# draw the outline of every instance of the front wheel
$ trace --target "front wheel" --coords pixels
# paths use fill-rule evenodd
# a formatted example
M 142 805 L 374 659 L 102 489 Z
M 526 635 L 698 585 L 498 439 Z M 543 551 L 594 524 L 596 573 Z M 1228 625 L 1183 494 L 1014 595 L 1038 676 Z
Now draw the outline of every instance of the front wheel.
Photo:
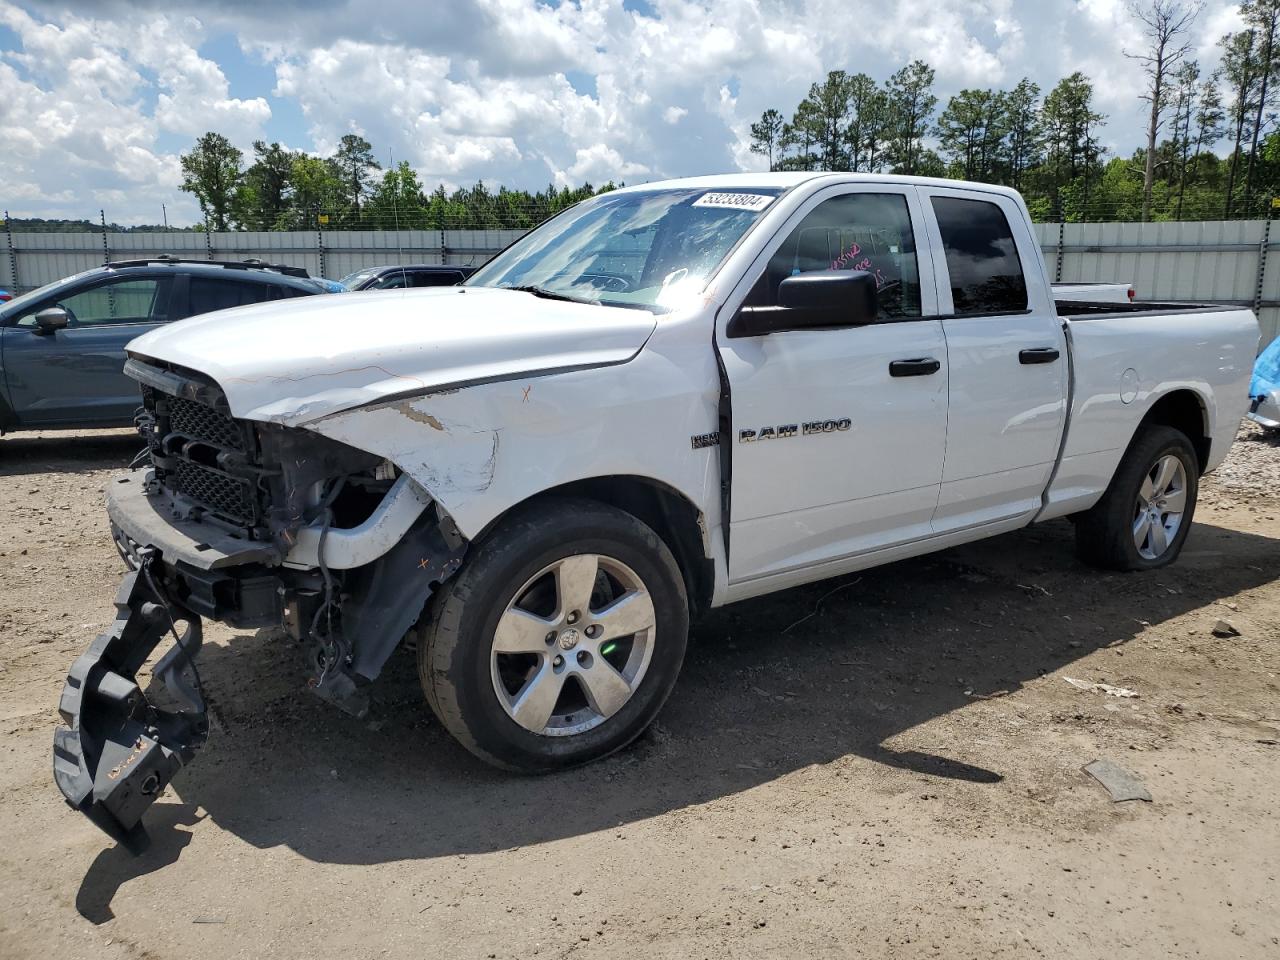
M 1107 491 L 1099 503 L 1079 517 L 1076 527 L 1078 556 L 1093 565 L 1116 570 L 1143 570 L 1159 568 L 1176 560 L 1190 529 L 1198 495 L 1199 459 L 1189 439 L 1181 431 L 1165 426 L 1152 426 L 1136 438 L 1121 463 Z
M 688 631 L 688 607 L 683 578 L 666 544 L 648 527 L 630 514 L 593 501 L 549 500 L 500 525 L 476 546 L 461 570 L 435 597 L 419 653 L 419 672 L 427 700 L 444 726 L 470 751 L 496 766 L 524 772 L 542 772 L 595 760 L 628 744 L 651 723 L 672 689 L 682 663 Z

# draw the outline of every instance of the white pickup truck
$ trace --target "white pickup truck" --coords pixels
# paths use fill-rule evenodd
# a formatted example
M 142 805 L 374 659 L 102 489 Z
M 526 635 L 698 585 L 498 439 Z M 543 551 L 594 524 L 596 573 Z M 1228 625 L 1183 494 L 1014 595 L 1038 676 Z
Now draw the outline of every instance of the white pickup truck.
M 1224 460 L 1243 414 L 1260 330 L 1250 310 L 1155 304 L 1055 303 L 1022 198 L 1009 189 L 939 180 L 832 173 L 721 176 L 633 186 L 585 201 L 528 233 L 459 287 L 344 295 L 240 308 L 175 324 L 133 341 L 127 371 L 142 384 L 151 465 L 110 485 L 108 507 L 121 551 L 133 567 L 116 601 L 116 621 L 71 668 L 54 748 L 56 781 L 71 804 L 115 832 L 139 829 L 141 813 L 205 738 L 205 717 L 196 669 L 201 619 L 279 629 L 310 646 L 316 691 L 359 715 L 368 686 L 406 635 L 413 636 L 425 697 L 443 725 L 477 756 L 510 770 L 543 771 L 596 759 L 629 743 L 652 721 L 677 680 L 692 619 L 708 608 L 1070 516 L 1082 558 L 1107 569 L 1151 570 L 1175 559 L 1189 532 L 1200 478 Z M 136 684 L 138 669 L 166 634 L 177 641 L 153 669 L 181 706 L 164 710 Z

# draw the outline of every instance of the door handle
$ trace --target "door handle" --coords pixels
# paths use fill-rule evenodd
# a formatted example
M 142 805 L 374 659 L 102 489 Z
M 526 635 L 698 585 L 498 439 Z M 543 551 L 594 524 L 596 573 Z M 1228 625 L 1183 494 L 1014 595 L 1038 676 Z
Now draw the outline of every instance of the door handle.
M 923 358 L 905 359 L 892 361 L 889 365 L 890 376 L 895 378 L 933 375 L 941 369 L 941 363 L 937 360 L 930 357 Z
M 1020 363 L 1026 365 L 1052 363 L 1060 357 L 1059 349 L 1050 347 L 1048 348 L 1031 348 L 1020 350 L 1019 357 Z

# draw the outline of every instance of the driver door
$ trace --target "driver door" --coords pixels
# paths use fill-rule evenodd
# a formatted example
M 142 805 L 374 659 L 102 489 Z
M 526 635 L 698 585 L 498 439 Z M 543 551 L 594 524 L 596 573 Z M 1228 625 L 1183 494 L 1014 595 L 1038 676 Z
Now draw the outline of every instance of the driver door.
M 167 320 L 172 278 L 134 275 L 110 278 L 36 304 L 0 329 L 6 384 L 11 406 L 22 427 L 56 426 L 63 424 L 107 425 L 128 424 L 140 402 L 139 385 L 123 373 L 126 343 Z M 53 333 L 37 332 L 34 314 L 54 306 L 66 309 L 70 325 Z
M 729 578 L 732 586 L 802 570 L 931 535 L 931 518 L 938 503 L 946 438 L 948 391 L 947 355 L 927 244 L 921 253 L 916 241 L 927 236 L 915 189 L 869 184 L 831 188 L 810 199 L 780 233 L 781 242 L 761 255 L 753 270 L 758 277 L 736 311 L 778 310 L 778 287 L 785 278 L 810 271 L 862 270 L 876 277 L 878 322 L 857 326 L 774 331 L 765 335 L 734 336 L 732 322 L 716 333 L 731 392 L 732 418 L 731 480 Z

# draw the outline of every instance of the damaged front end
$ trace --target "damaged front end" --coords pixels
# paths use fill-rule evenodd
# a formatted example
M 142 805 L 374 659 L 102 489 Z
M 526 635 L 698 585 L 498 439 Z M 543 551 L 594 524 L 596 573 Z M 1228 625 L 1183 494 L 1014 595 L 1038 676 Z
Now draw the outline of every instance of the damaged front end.
M 68 802 L 116 837 L 137 843 L 142 814 L 206 739 L 208 723 L 196 665 L 203 618 L 244 629 L 274 627 L 306 647 L 315 673 L 308 683 L 315 692 L 359 717 L 368 710 L 367 687 L 418 618 L 433 590 L 455 573 L 468 546 L 451 521 L 416 482 L 379 457 L 302 429 L 235 419 L 216 383 L 192 371 L 133 359 L 125 368 L 143 384 L 144 410 L 138 421 L 150 453 L 150 466 L 119 477 L 108 489 L 108 509 L 116 542 L 131 571 L 120 588 L 115 621 L 72 666 L 59 706 L 66 728 L 55 731 L 54 778 Z M 176 642 L 151 672 L 179 703 L 177 710 L 160 709 L 138 684 L 138 672 L 167 635 Z

